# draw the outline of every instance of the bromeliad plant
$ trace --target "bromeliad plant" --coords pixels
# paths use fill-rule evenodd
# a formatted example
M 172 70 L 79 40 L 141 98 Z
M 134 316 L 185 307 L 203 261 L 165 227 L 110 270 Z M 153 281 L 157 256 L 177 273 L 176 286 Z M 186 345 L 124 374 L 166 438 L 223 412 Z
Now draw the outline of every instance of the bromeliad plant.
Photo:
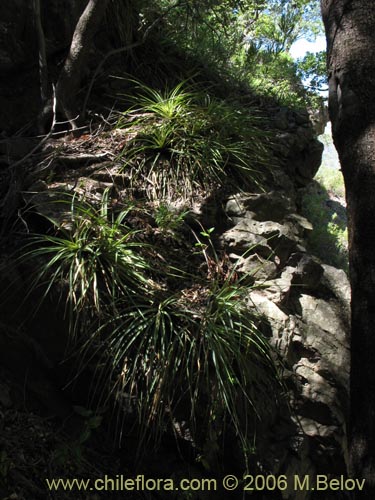
M 113 389 L 120 407 L 124 412 L 133 413 L 138 416 L 139 442 L 140 450 L 150 439 L 156 443 L 168 426 L 175 432 L 179 422 L 186 421 L 191 436 L 198 448 L 203 449 L 214 428 L 216 436 L 223 436 L 226 425 L 233 425 L 243 450 L 247 449 L 249 441 L 253 436 L 255 419 L 263 417 L 270 411 L 277 399 L 278 384 L 276 367 L 271 355 L 271 348 L 259 331 L 243 300 L 248 289 L 226 282 L 216 286 L 198 286 L 170 296 L 159 297 L 151 303 L 140 306 L 118 306 L 124 313 L 107 324 L 105 329 L 109 331 L 104 359 L 107 365 L 107 378 L 114 381 Z
M 142 295 L 150 288 L 150 281 L 147 276 L 149 265 L 140 252 L 148 245 L 135 241 L 136 232 L 125 225 L 125 219 L 131 207 L 126 209 L 115 215 L 109 209 L 109 191 L 105 191 L 97 208 L 86 201 L 79 200 L 77 195 L 69 196 L 65 193 L 57 203 L 66 214 L 62 221 L 48 216 L 49 221 L 55 229 L 55 234 L 33 235 L 22 253 L 22 261 L 34 260 L 41 263 L 40 268 L 32 284 L 33 289 L 39 286 L 44 286 L 42 300 L 46 298 L 50 291 L 58 285 L 62 291 L 62 295 L 65 299 L 65 311 L 69 318 L 71 334 L 75 336 L 82 328 L 90 328 L 90 323 L 103 319 L 108 313 L 115 314 L 117 301 L 120 296 L 133 303 L 137 301 L 137 296 Z
M 253 184 L 259 182 L 260 172 L 271 162 L 267 146 L 268 137 L 266 132 L 259 127 L 259 118 L 255 109 L 244 112 L 224 102 L 209 98 L 194 88 L 187 90 L 187 82 L 182 82 L 171 90 L 158 91 L 136 82 L 139 91 L 136 97 L 128 97 L 134 102 L 133 106 L 124 113 L 118 122 L 118 128 L 127 128 L 133 137 L 122 152 L 121 156 L 124 162 L 124 169 L 129 169 L 134 183 L 143 182 L 149 187 L 148 191 L 155 197 L 191 196 L 194 190 L 198 188 L 209 189 L 231 179 L 240 183 Z
M 255 422 L 269 414 L 277 403 L 282 390 L 271 348 L 257 327 L 257 320 L 245 304 L 249 289 L 238 281 L 234 271 L 223 278 L 218 275 L 209 279 L 197 279 L 197 283 L 188 288 L 183 288 L 172 294 L 165 291 L 156 295 L 147 303 L 130 304 L 120 301 L 117 309 L 123 313 L 93 333 L 90 343 L 98 345 L 98 353 L 102 353 L 100 365 L 106 365 L 105 380 L 112 380 L 112 391 L 122 412 L 136 414 L 139 433 L 139 453 L 149 440 L 157 442 L 168 427 L 178 433 L 179 422 L 184 421 L 196 446 L 202 450 L 206 448 L 207 442 L 224 435 L 226 426 L 230 425 L 235 431 L 244 454 L 249 450 L 249 442 L 254 436 Z M 96 340 L 103 338 L 103 332 L 108 332 L 104 345 Z M 201 250 L 207 260 L 207 248 L 205 244 Z M 208 245 L 213 244 L 207 231 Z
M 51 219 L 57 234 L 33 236 L 22 257 L 42 264 L 32 286 L 44 286 L 43 299 L 57 285 L 63 288 L 65 307 L 71 321 L 71 334 L 79 348 L 79 367 L 95 365 L 96 403 L 104 407 L 114 396 L 121 415 L 129 414 L 137 421 L 139 433 L 139 453 L 143 452 L 150 439 L 156 443 L 168 427 L 176 433 L 180 422 L 186 421 L 197 448 L 203 450 L 212 436 L 223 436 L 227 424 L 234 428 L 244 451 L 252 435 L 254 419 L 265 415 L 275 401 L 278 386 L 277 373 L 269 345 L 258 330 L 244 300 L 249 290 L 230 275 L 223 279 L 197 277 L 196 283 L 187 288 L 182 281 L 173 294 L 150 278 L 152 273 L 144 255 L 150 248 L 136 240 L 137 234 L 126 225 L 129 208 L 113 215 L 107 191 L 96 208 L 74 196 L 68 201 L 61 201 L 64 207 L 68 204 L 70 210 L 63 224 Z M 205 244 L 202 252 L 207 259 L 207 249 Z

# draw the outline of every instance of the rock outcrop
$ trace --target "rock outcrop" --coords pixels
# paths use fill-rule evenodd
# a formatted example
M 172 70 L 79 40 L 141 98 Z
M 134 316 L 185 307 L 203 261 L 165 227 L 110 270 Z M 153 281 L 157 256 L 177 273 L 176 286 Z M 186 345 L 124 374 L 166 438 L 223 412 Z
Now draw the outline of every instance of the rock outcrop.
M 284 161 L 285 171 L 280 170 L 274 177 L 290 179 L 285 184 L 289 187 L 284 191 L 276 181 L 274 190 L 264 192 L 234 193 L 221 201 L 225 214 L 225 223 L 221 234 L 217 234 L 220 247 L 226 252 L 239 274 L 249 274 L 253 285 L 249 286 L 248 307 L 262 317 L 262 328 L 281 357 L 283 365 L 283 376 L 292 413 L 281 413 L 274 416 L 272 424 L 264 427 L 258 443 L 259 455 L 272 473 L 290 477 L 321 474 L 346 474 L 346 423 L 349 371 L 349 309 L 350 293 L 348 280 L 344 272 L 327 265 L 308 253 L 305 247 L 305 236 L 313 229 L 311 223 L 297 212 L 298 187 L 312 177 L 317 167 L 318 159 L 300 160 L 308 157 L 310 149 L 321 150 L 308 123 L 308 115 L 294 115 L 295 131 L 281 132 L 291 139 L 285 143 L 283 135 L 278 136 L 279 146 L 276 150 Z M 30 189 L 33 203 L 39 206 L 41 212 L 46 209 L 46 199 L 53 199 L 54 190 L 76 190 L 88 197 L 97 198 L 108 187 L 120 198 L 126 186 L 123 175 L 113 163 L 107 176 L 99 163 L 74 170 L 70 179 L 53 184 L 38 180 Z M 203 221 L 209 212 L 209 224 L 221 228 L 217 199 L 195 209 L 195 215 Z M 282 493 L 284 499 L 315 499 L 313 491 L 288 491 Z M 300 122 L 306 119 L 302 134 L 298 116 Z
M 324 264 L 306 250 L 305 239 L 313 225 L 298 212 L 298 189 L 308 184 L 319 168 L 323 146 L 316 138 L 307 112 L 279 108 L 272 110 L 275 135 L 273 143 L 274 153 L 282 167 L 273 172 L 273 181 L 265 192 L 233 193 L 220 200 L 210 213 L 210 224 L 217 228 L 216 239 L 240 275 L 247 274 L 251 282 L 247 299 L 248 307 L 261 317 L 260 325 L 281 357 L 287 401 L 292 411 L 288 413 L 282 409 L 262 429 L 257 445 L 262 468 L 276 475 L 284 474 L 289 477 L 322 474 L 334 476 L 346 473 L 346 421 L 349 385 L 349 309 L 350 293 L 348 280 L 344 272 Z M 120 199 L 125 198 L 128 180 L 113 161 L 103 161 L 84 166 L 74 159 L 73 165 L 49 151 L 51 163 L 24 187 L 24 200 L 31 201 L 46 217 L 46 199 L 53 198 L 54 189 L 74 191 L 95 197 L 108 188 Z M 59 391 L 53 396 L 54 387 L 49 378 L 58 362 L 58 353 L 54 337 L 50 335 L 53 320 L 49 317 L 38 339 L 30 346 L 19 332 L 14 333 L 15 344 L 24 346 L 17 351 L 9 338 L 0 332 L 0 347 L 14 351 L 18 357 L 35 366 L 39 364 L 32 390 L 54 408 L 48 408 L 56 415 L 65 416 L 66 402 Z M 321 497 L 313 491 L 294 491 L 287 489 L 274 498 L 305 500 Z M 10 41 L 5 52 L 0 53 L 0 67 L 11 73 L 15 68 L 9 61 Z M 56 47 L 64 46 L 72 27 L 64 27 L 64 37 L 55 40 Z M 23 48 L 13 46 L 17 64 L 24 64 Z M 52 183 L 50 178 L 55 164 L 60 171 L 60 181 Z M 211 203 L 205 200 L 197 210 L 190 207 L 202 221 L 205 215 L 200 209 L 206 202 L 206 211 Z M 39 355 L 39 344 L 48 347 L 49 359 Z M 0 360 L 10 371 L 12 362 L 4 354 Z M 23 27 L 21 13 L 19 17 L 8 21 Z M 8 396 L 0 386 L 0 399 L 6 401 Z M 22 294 L 22 284 L 20 280 L 17 293 Z M 24 1 L 17 0 L 21 10 Z M 219 208 L 220 203 L 223 207 L 224 217 Z M 43 373 L 49 382 L 44 384 Z M 0 106 L 5 97 L 0 95 Z M 225 219 L 225 224 L 215 218 Z M 54 356 L 50 364 L 52 351 Z
M 346 474 L 346 423 L 348 396 L 349 364 L 349 314 L 350 288 L 345 272 L 324 264 L 304 249 L 304 238 L 307 232 L 312 230 L 311 224 L 297 213 L 293 200 L 284 193 L 269 192 L 256 195 L 239 193 L 227 200 L 225 211 L 233 226 L 222 234 L 221 242 L 240 271 L 250 272 L 255 280 L 248 299 L 249 306 L 263 316 L 270 340 L 281 355 L 284 365 L 284 375 L 292 409 L 292 422 L 287 423 L 282 415 L 275 417 L 274 430 L 264 439 L 260 439 L 262 450 L 269 458 L 268 464 L 274 474 L 285 474 L 289 477 L 322 474 Z M 282 498 L 316 498 L 312 492 L 285 491 Z
M 317 172 L 321 163 L 321 159 L 323 150 L 323 144 L 316 139 L 316 134 L 312 126 L 309 115 L 307 111 L 293 111 L 287 108 L 279 108 L 279 110 L 274 110 L 273 119 L 273 125 L 276 130 L 275 139 L 275 152 L 284 165 L 284 169 L 289 177 L 298 187 L 305 186 L 310 182 Z

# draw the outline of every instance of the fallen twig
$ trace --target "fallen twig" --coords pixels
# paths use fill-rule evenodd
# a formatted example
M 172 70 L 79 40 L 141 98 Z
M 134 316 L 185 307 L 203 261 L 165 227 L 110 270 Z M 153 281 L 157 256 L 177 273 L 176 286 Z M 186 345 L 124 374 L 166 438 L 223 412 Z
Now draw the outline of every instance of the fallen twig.
M 98 154 L 85 154 L 73 155 L 75 154 L 67 155 L 59 155 L 56 159 L 64 162 L 67 163 L 73 164 L 78 163 L 82 163 L 84 162 L 88 164 L 90 163 L 103 161 L 107 159 L 109 155 L 107 154 L 109 153 L 102 153 Z

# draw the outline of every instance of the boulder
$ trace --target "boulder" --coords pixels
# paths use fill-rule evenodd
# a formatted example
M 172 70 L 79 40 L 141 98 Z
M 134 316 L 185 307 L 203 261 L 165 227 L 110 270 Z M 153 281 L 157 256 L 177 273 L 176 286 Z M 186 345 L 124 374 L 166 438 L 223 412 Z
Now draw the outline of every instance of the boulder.
M 260 281 L 269 279 L 275 277 L 277 273 L 277 265 L 273 261 L 262 258 L 260 255 L 256 254 L 246 257 L 240 255 L 236 255 L 234 252 L 229 255 L 231 261 L 235 262 L 236 272 L 243 274 L 249 275 L 256 280 Z
M 274 141 L 273 148 L 275 154 L 284 166 L 285 171 L 297 187 L 306 186 L 313 178 L 317 172 L 321 163 L 324 146 L 316 138 L 317 134 L 313 127 L 309 117 L 309 113 L 305 110 L 301 110 L 288 113 L 281 108 L 274 116 L 273 121 L 276 131 L 274 135 Z
M 288 261 L 286 269 L 293 274 L 292 285 L 297 285 L 307 289 L 314 289 L 318 287 L 321 281 L 324 271 L 323 267 L 309 254 L 299 252 L 292 255 Z
M 268 220 L 279 222 L 288 214 L 296 210 L 295 205 L 291 199 L 291 198 L 282 193 L 271 191 L 271 192 L 251 194 L 247 195 L 237 194 L 227 200 L 225 210 L 228 216 L 244 217 L 246 214 L 251 213 L 249 215 L 256 220 L 261 221 L 270 221 Z

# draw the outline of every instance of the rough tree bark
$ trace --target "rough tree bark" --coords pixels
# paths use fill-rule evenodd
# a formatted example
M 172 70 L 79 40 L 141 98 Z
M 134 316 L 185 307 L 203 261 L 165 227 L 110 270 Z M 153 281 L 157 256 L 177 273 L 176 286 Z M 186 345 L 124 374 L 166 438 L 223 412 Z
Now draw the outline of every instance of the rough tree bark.
M 375 12 L 373 0 L 321 0 L 322 14 L 326 31 L 329 86 L 329 107 L 335 145 L 338 151 L 345 182 L 347 203 L 349 234 L 350 277 L 352 292 L 351 384 L 350 419 L 349 431 L 350 471 L 353 476 L 366 479 L 365 491 L 356 493 L 356 498 L 375 499 L 375 97 Z
M 58 80 L 56 87 L 56 97 L 58 108 L 65 116 L 70 123 L 73 129 L 77 128 L 78 111 L 76 97 L 82 80 L 83 72 L 88 58 L 92 40 L 104 15 L 109 0 L 89 0 L 89 1 L 76 26 L 71 43 L 70 50 L 60 74 Z

